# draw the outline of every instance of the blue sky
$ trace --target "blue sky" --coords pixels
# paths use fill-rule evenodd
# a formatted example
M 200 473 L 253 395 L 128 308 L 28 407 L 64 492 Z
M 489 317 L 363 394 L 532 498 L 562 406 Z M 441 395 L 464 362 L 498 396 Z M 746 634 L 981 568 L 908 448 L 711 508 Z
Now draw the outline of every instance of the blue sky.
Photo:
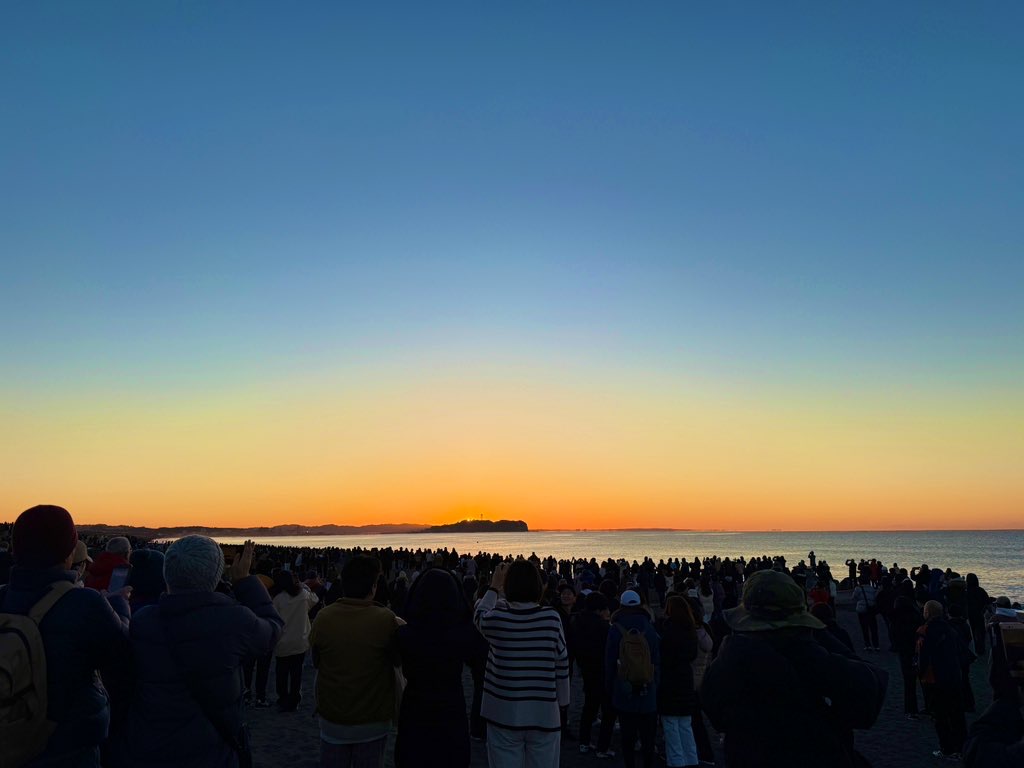
M 631 9 L 612 3 L 395 5 L 385 9 L 319 3 L 297 9 L 263 3 L 6 3 L 0 11 L 0 179 L 2 388 L 10 396 L 133 379 L 141 386 L 213 386 L 236 378 L 408 355 L 410 372 L 431 358 L 469 365 L 491 358 L 576 361 L 598 367 L 695 373 L 732 380 L 821 378 L 822 387 L 868 372 L 875 380 L 955 382 L 979 392 L 1020 386 L 1024 353 L 1024 51 L 1019 35 L 1024 14 L 1019 4 L 867 3 L 841 9 L 816 3 L 737 4 L 709 9 L 675 2 Z

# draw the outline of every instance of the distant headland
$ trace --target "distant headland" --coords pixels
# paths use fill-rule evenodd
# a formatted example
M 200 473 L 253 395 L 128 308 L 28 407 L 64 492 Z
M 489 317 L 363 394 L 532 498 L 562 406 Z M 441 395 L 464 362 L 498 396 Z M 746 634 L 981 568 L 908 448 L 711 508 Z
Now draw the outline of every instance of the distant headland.
M 528 532 L 529 528 L 526 522 L 519 520 L 514 521 L 508 520 L 491 521 L 487 520 L 465 520 L 456 523 L 432 526 L 424 530 L 425 533 L 466 532 L 484 533 Z
M 528 532 L 529 528 L 526 522 L 519 520 L 465 520 L 456 523 L 432 526 L 408 523 L 356 526 L 331 524 L 314 526 L 289 524 L 266 527 L 251 527 L 247 528 L 204 526 L 146 527 L 100 524 L 78 526 L 79 533 L 111 536 L 116 535 L 127 535 L 145 539 L 177 538 L 192 534 L 220 537 L 321 536 L 465 532 L 483 533 Z

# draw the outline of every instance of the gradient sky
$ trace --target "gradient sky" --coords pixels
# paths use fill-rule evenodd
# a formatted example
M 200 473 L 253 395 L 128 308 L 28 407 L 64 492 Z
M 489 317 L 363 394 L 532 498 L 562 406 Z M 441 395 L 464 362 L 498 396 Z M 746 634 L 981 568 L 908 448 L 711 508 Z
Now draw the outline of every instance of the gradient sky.
M 62 503 L 82 522 L 240 525 L 448 521 L 477 516 L 525 518 L 534 528 L 633 527 L 833 529 L 1020 527 L 1024 509 L 1024 10 L 1020 3 L 696 4 L 543 3 L 447 4 L 109 3 L 7 2 L 0 9 L 0 520 L 36 503 Z

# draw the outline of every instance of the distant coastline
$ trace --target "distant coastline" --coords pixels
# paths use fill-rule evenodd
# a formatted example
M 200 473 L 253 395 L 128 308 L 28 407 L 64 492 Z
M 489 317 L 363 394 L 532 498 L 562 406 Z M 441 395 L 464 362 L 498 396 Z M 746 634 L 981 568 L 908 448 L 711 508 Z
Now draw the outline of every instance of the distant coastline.
M 432 526 L 409 523 L 356 526 L 331 524 L 312 526 L 289 524 L 265 527 L 250 527 L 246 528 L 207 526 L 142 527 L 138 526 L 98 524 L 77 526 L 80 533 L 110 536 L 117 535 L 133 536 L 142 539 L 170 539 L 195 534 L 217 537 L 271 537 L 368 535 L 438 533 L 487 533 L 530 532 L 527 523 L 520 520 L 465 520 L 456 523 Z
M 751 534 L 801 534 L 820 535 L 824 534 L 909 533 L 959 533 L 975 531 L 985 531 L 1014 533 L 1023 529 L 989 529 L 979 528 L 957 529 L 933 529 L 897 528 L 884 530 L 862 529 L 830 530 L 747 530 L 725 529 L 661 528 L 644 527 L 620 528 L 530 529 L 525 521 L 495 521 L 465 520 L 457 523 L 433 526 L 411 523 L 375 524 L 359 526 L 330 524 L 311 526 L 292 524 L 246 528 L 217 526 L 174 526 L 158 527 L 100 524 L 84 524 L 77 527 L 81 533 L 109 536 L 118 535 L 134 536 L 140 539 L 170 539 L 192 534 L 200 534 L 215 537 L 240 537 L 351 536 L 365 535 L 463 533 L 673 533 L 734 535 Z

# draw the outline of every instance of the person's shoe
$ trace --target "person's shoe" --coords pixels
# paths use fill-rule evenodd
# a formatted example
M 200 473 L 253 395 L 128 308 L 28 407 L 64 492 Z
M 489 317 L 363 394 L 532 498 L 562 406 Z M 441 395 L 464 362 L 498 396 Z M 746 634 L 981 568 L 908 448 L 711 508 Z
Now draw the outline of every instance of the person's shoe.
M 919 715 L 915 713 L 906 713 L 905 715 L 906 719 L 915 721 L 920 719 Z
M 865 652 L 869 652 L 871 651 L 871 647 L 867 645 L 865 645 L 863 649 Z
M 263 698 L 255 699 L 254 708 L 261 709 L 269 708 L 270 706 L 269 702 Z
M 591 748 L 590 745 L 580 743 L 578 746 L 579 754 L 588 754 Z
M 614 758 L 616 754 L 614 751 L 610 749 L 604 752 L 599 751 L 595 753 L 595 757 L 602 759 L 607 759 Z
M 961 753 L 956 752 L 946 755 L 946 759 L 952 761 L 956 761 L 958 762 L 962 760 L 962 756 Z
M 252 703 L 252 693 L 250 689 L 246 689 L 243 694 L 243 704 L 248 705 Z

